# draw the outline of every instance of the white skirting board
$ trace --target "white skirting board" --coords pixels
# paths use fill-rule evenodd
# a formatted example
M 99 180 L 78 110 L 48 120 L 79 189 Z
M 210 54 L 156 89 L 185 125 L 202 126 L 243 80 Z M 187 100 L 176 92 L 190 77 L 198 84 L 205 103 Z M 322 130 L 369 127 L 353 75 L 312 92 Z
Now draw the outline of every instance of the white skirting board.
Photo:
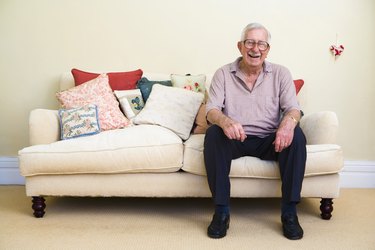
M 340 175 L 341 176 L 340 187 L 345 188 L 375 188 L 375 161 L 344 161 L 344 168 Z M 17 157 L 0 157 L 0 185 L 22 185 L 25 183 L 25 179 L 20 175 L 18 159 Z
M 343 170 L 340 174 L 340 188 L 375 188 L 375 161 L 345 161 Z
M 0 157 L 0 185 L 16 185 L 21 184 L 22 186 L 25 182 L 25 181 L 24 177 L 20 175 L 18 159 L 17 157 Z

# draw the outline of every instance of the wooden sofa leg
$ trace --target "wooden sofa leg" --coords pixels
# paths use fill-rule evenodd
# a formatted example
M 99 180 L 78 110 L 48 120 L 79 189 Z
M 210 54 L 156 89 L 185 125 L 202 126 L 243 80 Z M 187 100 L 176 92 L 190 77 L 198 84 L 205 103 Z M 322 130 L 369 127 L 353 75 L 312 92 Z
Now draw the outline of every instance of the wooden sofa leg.
M 44 211 L 46 207 L 45 200 L 42 196 L 33 196 L 32 199 L 32 208 L 34 211 L 34 213 L 33 213 L 36 218 L 42 218 L 44 216 L 45 212 L 46 211 Z
M 332 198 L 322 198 L 320 204 L 321 202 L 320 208 L 321 214 L 321 218 L 325 220 L 329 220 L 332 216 L 333 207 L 333 203 Z

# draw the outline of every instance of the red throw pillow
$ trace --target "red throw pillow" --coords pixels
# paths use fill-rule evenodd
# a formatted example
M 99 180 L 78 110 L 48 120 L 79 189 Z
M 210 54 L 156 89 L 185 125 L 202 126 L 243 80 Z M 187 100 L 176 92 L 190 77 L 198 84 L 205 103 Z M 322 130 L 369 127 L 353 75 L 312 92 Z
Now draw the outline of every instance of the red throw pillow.
M 304 80 L 300 79 L 296 79 L 298 80 L 294 80 L 294 82 L 296 90 L 296 93 L 297 95 L 304 84 Z
M 138 80 L 140 80 L 143 74 L 143 70 L 139 69 L 138 70 L 126 72 L 113 72 L 107 73 L 107 74 L 109 78 L 109 84 L 113 91 L 116 90 L 126 90 L 135 89 L 137 84 Z M 75 86 L 77 86 L 81 84 L 91 80 L 94 79 L 100 75 L 100 73 L 92 73 L 83 71 L 73 68 L 71 71 L 75 81 Z

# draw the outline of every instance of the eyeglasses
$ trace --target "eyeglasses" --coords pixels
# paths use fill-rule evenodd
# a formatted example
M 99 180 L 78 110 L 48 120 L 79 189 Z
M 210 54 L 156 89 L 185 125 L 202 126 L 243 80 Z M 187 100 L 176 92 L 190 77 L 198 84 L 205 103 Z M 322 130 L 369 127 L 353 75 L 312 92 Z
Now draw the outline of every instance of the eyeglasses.
M 256 41 L 251 39 L 247 39 L 243 41 L 244 45 L 247 49 L 251 49 L 255 47 L 256 44 L 258 48 L 261 51 L 267 50 L 269 46 L 269 44 L 268 43 L 264 41 L 260 41 L 256 42 Z

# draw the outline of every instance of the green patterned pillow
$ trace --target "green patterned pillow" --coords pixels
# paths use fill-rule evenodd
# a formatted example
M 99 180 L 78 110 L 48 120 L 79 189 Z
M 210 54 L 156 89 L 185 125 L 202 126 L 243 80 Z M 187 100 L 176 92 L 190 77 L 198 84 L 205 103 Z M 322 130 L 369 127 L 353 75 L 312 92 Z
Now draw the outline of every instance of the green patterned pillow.
M 97 106 L 93 104 L 89 104 L 81 107 L 69 109 L 60 109 L 58 113 L 60 120 L 61 138 L 62 140 L 91 135 L 96 134 L 100 132 L 100 126 L 98 120 L 98 115 Z
M 172 82 L 170 80 L 158 81 L 151 81 L 146 78 L 147 77 L 143 77 L 138 81 L 137 86 L 137 88 L 141 91 L 144 103 L 146 103 L 147 100 L 151 92 L 153 84 L 160 84 L 166 86 L 172 86 Z

